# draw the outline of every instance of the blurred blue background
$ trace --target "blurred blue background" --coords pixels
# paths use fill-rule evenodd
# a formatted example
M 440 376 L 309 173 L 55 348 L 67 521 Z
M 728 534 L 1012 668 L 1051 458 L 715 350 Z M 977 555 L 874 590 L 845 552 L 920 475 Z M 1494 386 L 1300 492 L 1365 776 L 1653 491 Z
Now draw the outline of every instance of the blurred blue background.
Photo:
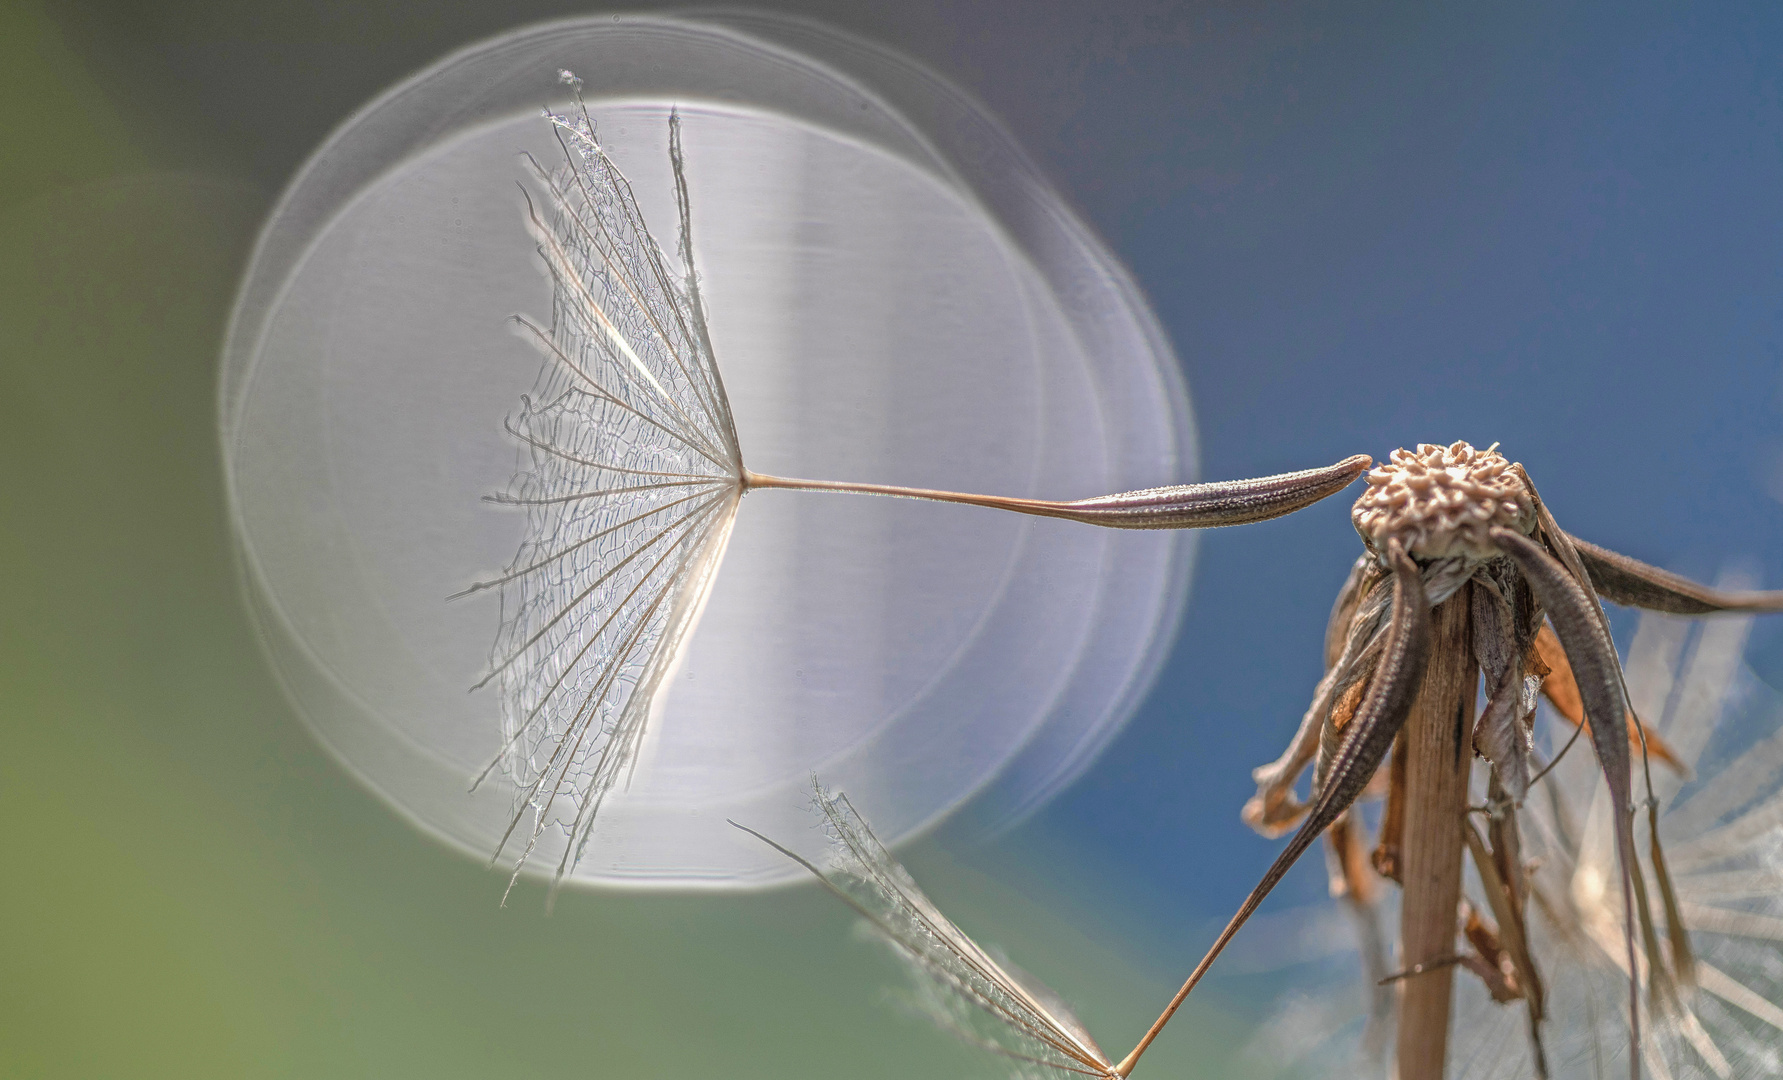
M 308 0 L 247 6 L 200 0 L 8 0 L 0 9 L 0 552 L 8 569 L 0 637 L 0 1074 L 51 1077 L 1000 1075 L 1000 1066 L 879 1001 L 898 975 L 814 887 L 735 899 L 568 894 L 548 919 L 536 886 L 499 911 L 502 878 L 422 840 L 347 779 L 308 738 L 261 662 L 234 590 L 214 435 L 215 360 L 236 277 L 261 216 L 300 161 L 358 104 L 446 51 L 523 22 L 594 9 L 546 2 Z M 1207 478 L 1262 474 L 1423 441 L 1502 442 L 1574 533 L 1699 577 L 1742 558 L 1776 586 L 1783 567 L 1783 7 L 1749 6 L 928 3 L 777 4 L 905 51 L 983 99 L 1134 272 L 1173 339 L 1192 387 Z M 1114 1053 L 1129 1046 L 1276 850 L 1237 822 L 1252 768 L 1280 752 L 1317 678 L 1325 613 L 1357 545 L 1342 497 L 1286 520 L 1205 535 L 1185 625 L 1155 692 L 1104 758 L 1052 807 L 988 848 L 943 832 L 908 851 L 910 865 L 944 908 L 1059 989 Z M 1235 1031 L 1260 1014 L 1285 977 L 1230 971 L 1196 996 L 1145 1066 L 1152 1075 L 1232 1075 L 1249 1067 Z M 1762 678 L 1783 686 L 1783 625 L 1759 623 L 1750 658 Z M 1307 860 L 1265 910 L 1315 903 L 1325 892 L 1318 860 Z

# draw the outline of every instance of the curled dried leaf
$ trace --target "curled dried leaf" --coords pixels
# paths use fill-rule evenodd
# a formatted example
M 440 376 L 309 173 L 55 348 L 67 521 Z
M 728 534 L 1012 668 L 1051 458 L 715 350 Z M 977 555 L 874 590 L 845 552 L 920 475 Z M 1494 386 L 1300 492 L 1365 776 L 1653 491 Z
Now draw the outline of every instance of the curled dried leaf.
M 1530 722 L 1532 708 L 1525 701 L 1525 642 L 1519 641 L 1516 616 L 1499 583 L 1477 575 L 1470 607 L 1473 619 L 1472 647 L 1486 685 L 1487 703 L 1475 725 L 1471 742 L 1475 751 L 1491 763 L 1519 801 L 1528 789 L 1530 772 L 1529 759 L 1533 749 Z
M 1382 816 L 1377 846 L 1371 854 L 1371 864 L 1378 874 L 1397 883 L 1401 881 L 1401 864 L 1406 802 L 1407 760 L 1402 732 L 1397 738 L 1387 770 L 1388 778 L 1385 806 Z
M 1328 717 L 1338 700 L 1372 673 L 1385 641 L 1384 623 L 1390 598 L 1386 575 L 1372 557 L 1366 556 L 1355 564 L 1334 606 L 1326 637 L 1328 659 L 1336 642 L 1341 642 L 1288 748 L 1278 760 L 1253 770 L 1252 777 L 1259 790 L 1241 810 L 1241 819 L 1252 828 L 1270 838 L 1282 835 L 1303 817 L 1307 808 L 1293 793 L 1300 774 L 1317 756 Z

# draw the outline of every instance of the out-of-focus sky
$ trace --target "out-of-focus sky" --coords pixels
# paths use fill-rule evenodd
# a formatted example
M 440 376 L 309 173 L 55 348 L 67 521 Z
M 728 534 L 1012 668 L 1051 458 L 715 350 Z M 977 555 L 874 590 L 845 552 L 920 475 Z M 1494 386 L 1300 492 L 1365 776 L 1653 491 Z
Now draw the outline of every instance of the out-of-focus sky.
M 0 545 L 9 577 L 0 620 L 0 1073 L 44 1077 L 998 1075 L 999 1066 L 879 1002 L 897 972 L 849 934 L 850 917 L 812 887 L 738 899 L 567 894 L 549 919 L 530 885 L 499 911 L 500 877 L 428 843 L 345 777 L 308 738 L 261 661 L 234 590 L 214 433 L 215 359 L 236 276 L 261 215 L 308 152 L 358 104 L 446 51 L 523 22 L 599 10 L 556 3 L 74 1 L 48 6 L 13 0 L 0 10 Z M 1783 16 L 1776 6 L 1229 4 L 778 4 L 910 53 L 985 101 L 1134 273 L 1175 343 L 1195 400 L 1206 477 L 1253 476 L 1422 441 L 1496 442 L 1527 466 L 1564 525 L 1584 537 L 1698 576 L 1745 558 L 1773 585 L 1783 580 Z M 988 849 L 943 832 L 910 851 L 911 866 L 948 910 L 1061 990 L 1114 1052 L 1127 1047 L 1276 850 L 1237 823 L 1250 772 L 1286 743 L 1317 676 L 1325 612 L 1356 546 L 1341 497 L 1289 519 L 1205 536 L 1184 629 L 1154 693 L 1102 761 L 1048 810 Z M 1196 996 L 1145 1067 L 1159 1075 L 1231 1075 L 1236 1026 L 1278 982 L 1230 973 Z M 1750 660 L 1774 685 L 1783 679 L 1783 626 L 1759 624 Z M 1313 859 L 1271 901 L 1274 911 L 1317 901 L 1325 885 Z

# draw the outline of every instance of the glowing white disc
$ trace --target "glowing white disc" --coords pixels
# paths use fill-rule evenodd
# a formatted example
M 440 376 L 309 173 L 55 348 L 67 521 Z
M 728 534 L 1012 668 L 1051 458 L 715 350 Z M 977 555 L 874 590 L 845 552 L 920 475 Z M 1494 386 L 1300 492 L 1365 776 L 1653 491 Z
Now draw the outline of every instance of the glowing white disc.
M 512 332 L 511 314 L 550 318 L 551 288 L 523 222 L 523 151 L 552 167 L 564 158 L 539 107 L 566 104 L 558 69 L 575 70 L 606 151 L 626 174 L 657 242 L 672 250 L 677 222 L 666 145 L 669 106 L 682 113 L 696 250 L 717 354 L 748 468 L 762 473 L 1068 499 L 1195 479 L 1187 395 L 1171 353 L 1130 281 L 982 111 L 908 62 L 800 23 L 604 17 L 529 28 L 451 56 L 358 112 L 306 165 L 267 222 L 239 297 L 224 360 L 220 419 L 235 531 L 252 609 L 274 663 L 303 716 L 347 767 L 426 831 L 483 858 L 493 854 L 514 810 L 514 788 L 499 770 L 472 793 L 469 783 L 501 749 L 495 699 L 467 689 L 487 671 L 500 615 L 493 596 L 445 597 L 509 564 L 521 539 L 523 516 L 480 499 L 509 485 L 522 457 L 503 425 L 539 374 L 540 354 Z M 816 850 L 804 806 L 812 772 L 849 795 L 894 844 L 975 796 L 984 823 L 1014 821 L 1078 773 L 1124 719 L 1151 678 L 1185 596 L 1190 536 L 1123 533 L 960 506 L 791 491 L 748 494 L 707 606 L 663 695 L 631 782 L 608 799 L 570 881 L 747 888 L 803 872 L 725 819 Z M 564 840 L 551 830 L 530 868 L 553 870 Z

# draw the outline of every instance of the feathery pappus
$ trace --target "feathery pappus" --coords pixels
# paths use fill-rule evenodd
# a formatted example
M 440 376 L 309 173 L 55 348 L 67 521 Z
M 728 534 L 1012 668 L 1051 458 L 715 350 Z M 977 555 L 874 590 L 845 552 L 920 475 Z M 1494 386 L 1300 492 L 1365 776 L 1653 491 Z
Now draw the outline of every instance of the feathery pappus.
M 576 94 L 577 109 L 547 114 L 563 157 L 554 168 L 527 158 L 531 176 L 523 187 L 526 221 L 553 292 L 549 324 L 515 315 L 515 328 L 544 358 L 533 389 L 505 425 L 526 458 L 510 489 L 486 498 L 525 514 L 523 542 L 504 572 L 457 595 L 497 589 L 502 613 L 485 684 L 496 687 L 502 747 L 477 782 L 498 769 L 515 787 L 514 813 L 491 863 L 514 844 L 512 885 L 551 827 L 563 833 L 553 877 L 559 882 L 585 853 L 603 802 L 630 778 L 662 689 L 700 619 L 746 493 L 774 489 L 872 495 L 964 504 L 1119 529 L 1189 529 L 1236 525 L 1286 514 L 1341 490 L 1373 464 L 1360 454 L 1321 468 L 1247 480 L 1175 485 L 1062 501 L 766 475 L 747 469 L 710 333 L 696 260 L 679 114 L 669 118 L 669 150 L 678 219 L 673 257 L 654 241 L 628 181 L 603 148 L 572 72 L 559 76 Z

